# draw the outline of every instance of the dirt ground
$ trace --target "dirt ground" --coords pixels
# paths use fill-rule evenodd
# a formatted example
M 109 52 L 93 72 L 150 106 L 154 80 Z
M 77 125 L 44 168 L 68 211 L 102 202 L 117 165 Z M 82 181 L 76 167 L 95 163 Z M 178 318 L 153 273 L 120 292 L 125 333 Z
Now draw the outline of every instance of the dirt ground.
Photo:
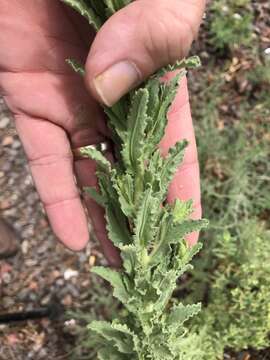
M 93 264 L 96 257 L 101 256 L 95 248 L 90 249 L 90 245 L 83 253 L 75 254 L 64 248 L 55 238 L 51 231 L 43 209 L 33 185 L 23 150 L 13 125 L 11 117 L 1 98 L 0 101 L 0 216 L 13 226 L 17 233 L 20 243 L 20 252 L 12 259 L 0 261 L 0 314 L 18 311 L 29 311 L 50 306 L 57 309 L 58 314 L 51 320 L 47 318 L 14 324 L 0 324 L 0 360 L 57 359 L 68 358 L 68 353 L 71 345 L 68 328 L 65 324 L 64 311 L 70 309 L 75 310 L 80 308 L 88 300 L 90 284 L 89 269 L 89 261 Z

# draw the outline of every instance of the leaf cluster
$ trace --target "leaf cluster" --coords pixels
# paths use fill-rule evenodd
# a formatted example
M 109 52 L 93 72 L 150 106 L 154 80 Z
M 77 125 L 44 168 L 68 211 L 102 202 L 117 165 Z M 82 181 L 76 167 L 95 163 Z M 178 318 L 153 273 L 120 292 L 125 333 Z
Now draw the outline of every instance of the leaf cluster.
M 104 321 L 94 321 L 88 327 L 98 335 L 101 345 L 97 357 L 102 360 L 146 359 L 159 360 L 174 360 L 200 358 L 200 352 L 197 348 L 190 349 L 191 338 L 187 337 L 186 322 L 200 311 L 200 304 L 186 305 L 170 302 L 178 278 L 186 271 L 191 268 L 190 261 L 201 248 L 200 243 L 191 248 L 186 243 L 185 236 L 206 226 L 207 220 L 190 220 L 193 203 L 177 200 L 172 204 L 167 204 L 166 199 L 169 185 L 184 156 L 184 151 L 187 146 L 187 141 L 180 141 L 171 148 L 166 156 L 162 156 L 159 145 L 164 135 L 168 120 L 167 116 L 170 106 L 175 98 L 180 80 L 185 75 L 187 67 L 195 67 L 199 61 L 194 57 L 161 70 L 138 89 L 132 92 L 111 108 L 105 108 L 115 147 L 115 162 L 113 166 L 96 147 L 88 147 L 82 150 L 83 154 L 96 161 L 97 167 L 98 188 L 87 188 L 86 192 L 99 204 L 104 208 L 109 238 L 120 251 L 123 263 L 123 269 L 118 271 L 103 267 L 95 267 L 93 271 L 111 284 L 114 296 L 123 304 L 126 310 L 126 316 L 120 316 L 111 323 Z M 129 0 L 106 0 L 102 1 L 86 0 L 63 0 L 87 19 L 90 24 L 97 30 L 108 17 L 130 2 Z M 169 82 L 160 81 L 165 72 L 178 70 L 178 74 Z M 73 69 L 83 75 L 83 68 L 73 60 L 68 60 Z
M 127 319 L 115 320 L 112 324 L 105 322 L 93 322 L 89 327 L 103 338 L 103 346 L 99 353 L 99 359 L 182 359 L 182 342 L 186 340 L 185 322 L 200 311 L 200 304 L 192 305 L 174 304 L 170 301 L 178 278 L 187 270 L 191 268 L 190 261 L 202 246 L 199 244 L 190 249 L 186 244 L 185 236 L 206 226 L 207 220 L 189 220 L 192 210 L 192 203 L 176 200 L 171 206 L 165 202 L 169 185 L 183 157 L 187 142 L 181 141 L 171 148 L 165 158 L 161 154 L 158 146 L 164 134 L 167 123 L 167 113 L 175 97 L 180 79 L 185 73 L 183 69 L 171 82 L 161 83 L 159 76 L 154 76 L 142 87 L 110 109 L 106 109 L 110 125 L 114 133 L 118 148 L 116 165 L 112 166 L 100 152 L 93 148 L 84 149 L 86 154 L 97 162 L 97 174 L 99 182 L 99 192 L 93 188 L 86 190 L 105 209 L 108 234 L 114 245 L 120 249 L 124 270 L 118 271 L 102 267 L 93 268 L 93 271 L 111 283 L 114 290 L 114 296 L 121 301 L 128 311 Z
M 109 17 L 122 8 L 130 3 L 133 0 L 61 0 L 66 4 L 71 7 L 85 18 L 92 27 L 97 31 L 100 29 L 103 24 Z
M 219 125 L 224 116 L 222 105 L 230 102 L 233 84 L 224 83 L 224 73 L 228 70 L 225 63 L 223 67 L 211 68 L 212 80 L 209 84 L 208 75 L 200 78 L 200 88 L 195 102 L 204 101 L 205 106 L 199 109 L 194 106 L 195 123 L 197 127 L 198 142 L 203 184 L 203 199 L 205 215 L 212 219 L 211 226 L 204 237 L 208 239 L 200 256 L 195 259 L 191 279 L 185 283 L 184 290 L 190 294 L 186 300 L 190 302 L 204 301 L 204 309 L 194 321 L 206 354 L 202 359 L 212 360 L 223 359 L 224 349 L 242 350 L 251 348 L 257 350 L 269 347 L 270 328 L 269 323 L 270 316 L 268 300 L 270 295 L 269 270 L 270 253 L 269 212 L 270 208 L 269 185 L 270 176 L 269 117 L 269 97 L 265 96 L 267 90 L 270 91 L 266 81 L 257 89 L 256 99 L 251 103 L 248 92 L 244 93 L 236 109 L 240 121 L 230 119 L 224 128 Z
M 215 48 L 221 50 L 237 48 L 241 46 L 250 46 L 253 42 L 253 15 L 251 9 L 252 4 L 251 0 L 214 0 L 210 6 L 210 13 L 211 17 L 210 28 L 210 41 Z

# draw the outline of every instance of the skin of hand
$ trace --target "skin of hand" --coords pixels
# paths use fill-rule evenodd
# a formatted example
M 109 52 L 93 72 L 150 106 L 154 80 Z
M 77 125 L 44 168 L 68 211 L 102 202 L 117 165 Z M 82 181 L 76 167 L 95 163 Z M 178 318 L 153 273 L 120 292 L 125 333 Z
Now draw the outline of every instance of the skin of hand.
M 89 28 L 88 24 L 76 13 L 57 0 L 2 0 L 0 10 L 0 91 L 14 116 L 17 130 L 24 147 L 35 184 L 55 234 L 66 246 L 75 251 L 82 250 L 89 240 L 89 234 L 85 207 L 82 203 L 78 187 L 87 186 L 96 186 L 95 165 L 91 160 L 74 161 L 71 149 L 103 141 L 111 137 L 99 102 L 112 105 L 131 89 L 136 86 L 162 66 L 172 63 L 186 55 L 198 31 L 205 5 L 203 0 L 137 0 L 111 17 L 104 25 L 96 36 Z M 179 169 L 170 187 L 168 198 L 169 203 L 178 197 L 184 200 L 193 198 L 195 208 L 193 218 L 201 218 L 199 167 L 198 163 L 196 145 L 190 110 L 186 78 L 180 84 L 179 92 L 169 112 L 169 122 L 164 139 L 159 146 L 165 155 L 169 148 L 179 140 L 185 138 L 190 142 L 182 165 Z M 105 255 L 112 265 L 119 265 L 119 254 L 107 238 L 103 209 L 87 197 L 84 202 L 90 215 L 96 235 L 100 241 Z M 85 82 L 64 63 L 66 58 L 73 58 L 86 63 L 86 73 Z M 198 234 L 191 234 L 188 240 L 191 245 L 198 240 Z

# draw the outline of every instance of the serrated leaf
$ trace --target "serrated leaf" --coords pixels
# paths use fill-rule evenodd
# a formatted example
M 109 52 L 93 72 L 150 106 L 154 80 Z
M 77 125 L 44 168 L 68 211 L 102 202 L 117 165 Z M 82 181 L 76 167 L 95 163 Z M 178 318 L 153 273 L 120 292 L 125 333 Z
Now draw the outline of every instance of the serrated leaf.
M 127 229 L 126 219 L 125 218 L 121 213 L 121 212 L 113 207 L 112 204 L 107 204 L 106 209 L 107 228 L 110 240 L 111 240 L 116 247 L 123 244 L 129 244 L 131 240 L 131 237 Z
M 111 15 L 112 15 L 119 10 L 129 4 L 132 0 L 104 0 L 104 1 L 107 6 L 108 10 L 108 14 Z
M 135 94 L 132 99 L 131 109 L 128 116 L 127 127 L 128 130 L 122 152 L 124 161 L 128 167 L 132 167 L 135 171 L 137 168 L 137 166 L 141 159 L 144 150 L 145 138 L 145 131 L 148 117 L 147 112 L 149 96 L 147 89 L 139 89 Z
M 90 324 L 89 328 L 97 333 L 107 340 L 112 342 L 112 346 L 116 347 L 120 354 L 131 354 L 134 352 L 133 349 L 134 346 L 133 339 L 134 334 L 130 331 L 126 325 L 118 324 L 114 322 L 112 324 L 108 322 L 102 321 L 94 321 Z
M 111 166 L 110 162 L 106 159 L 104 155 L 93 146 L 90 145 L 81 149 L 80 151 L 83 156 L 88 156 L 90 159 L 95 160 L 98 166 L 99 170 L 101 170 L 107 173 L 110 173 L 111 171 Z
M 119 351 L 118 352 L 116 348 L 115 350 L 110 342 L 109 342 L 106 348 L 103 344 L 103 346 L 98 352 L 98 360 L 129 360 L 126 354 L 120 354 Z M 104 344 L 105 340 L 103 338 L 102 341 Z
M 186 201 L 181 201 L 180 199 L 176 199 L 174 206 L 172 216 L 173 214 L 173 219 L 174 223 L 180 223 L 186 219 L 192 214 L 193 210 L 193 202 L 192 200 Z
M 194 256 L 198 254 L 202 248 L 202 244 L 200 243 L 198 243 L 189 248 L 189 251 L 186 252 L 184 256 L 182 256 L 181 261 L 181 267 L 182 267 L 184 263 L 185 265 L 191 262 L 191 261 L 194 257 Z
M 60 0 L 71 7 L 79 13 L 84 17 L 85 17 L 91 26 L 93 26 L 96 31 L 97 31 L 101 28 L 102 23 L 100 19 L 93 10 L 87 3 L 85 0 Z
M 149 120 L 147 126 L 147 132 L 151 130 L 155 118 L 156 118 L 160 105 L 160 90 L 161 86 L 160 79 L 155 78 L 151 78 L 146 84 L 146 88 L 148 91 L 149 95 L 149 99 L 148 112 Z
M 198 314 L 201 310 L 201 304 L 186 305 L 186 306 L 181 303 L 177 305 L 171 310 L 170 314 L 167 319 L 167 326 L 170 327 L 171 331 L 175 331 L 191 318 Z
M 109 268 L 101 267 L 94 267 L 93 269 L 92 267 L 92 272 L 98 275 L 110 283 L 114 290 L 113 295 L 118 299 L 124 304 L 128 302 L 130 295 L 127 291 L 127 290 L 124 284 L 123 278 L 123 274 L 119 272 L 113 270 Z
M 166 193 L 167 190 L 169 185 L 173 178 L 184 157 L 184 151 L 188 144 L 189 143 L 185 140 L 181 141 L 179 141 L 174 147 L 170 149 L 168 154 L 165 160 L 162 168 L 160 172 L 160 186 L 162 190 L 162 193 Z
M 134 213 L 135 209 L 134 204 L 134 188 L 133 179 L 131 175 L 127 173 L 114 178 L 113 181 L 114 187 L 117 192 L 123 213 L 128 217 L 132 217 Z
M 77 61 L 78 60 L 72 59 L 67 59 L 66 61 L 69 66 L 70 64 L 70 66 L 74 71 L 75 72 L 82 76 L 86 75 L 85 74 L 85 71 L 84 66 Z
M 160 314 L 163 312 L 167 305 L 171 297 L 176 285 L 176 281 L 178 276 L 177 272 L 174 270 L 170 270 L 165 274 L 164 274 L 160 282 L 159 286 L 157 290 L 158 298 L 155 304 L 155 311 L 159 313 Z
M 107 199 L 98 192 L 95 187 L 84 187 L 83 189 L 95 202 L 101 206 L 105 207 L 106 201 Z
M 135 245 L 133 243 L 132 245 L 128 245 L 120 246 L 122 261 L 123 259 L 123 266 L 126 271 L 128 275 L 134 275 L 134 271 L 136 270 L 138 259 L 138 251 Z
M 177 243 L 187 235 L 193 232 L 196 232 L 208 226 L 208 221 L 204 219 L 200 220 L 187 220 L 183 222 L 180 224 L 173 225 L 173 223 L 168 229 L 168 231 L 166 235 L 166 241 L 171 244 L 173 244 Z
M 112 184 L 111 179 L 114 175 L 114 172 L 110 173 L 112 174 L 98 173 L 99 185 L 103 197 L 107 199 L 105 208 L 107 224 L 106 226 L 110 240 L 112 241 L 115 246 L 119 246 L 121 244 L 129 244 L 131 241 L 131 235 L 128 229 L 127 224 L 127 220 L 124 214 L 121 209 L 116 190 L 114 189 Z
M 186 72 L 185 69 L 192 69 L 197 68 L 201 66 L 201 62 L 199 57 L 197 56 L 192 56 L 188 58 L 185 58 L 176 62 L 175 64 L 171 65 L 170 64 L 167 66 L 161 69 L 158 73 L 159 76 L 161 77 L 170 72 L 178 70 L 183 70 L 182 76 L 183 74 L 184 76 Z
M 100 18 L 104 23 L 106 20 L 106 7 L 103 0 L 86 0 L 86 1 L 94 11 Z
M 157 238 L 150 254 L 150 262 L 151 266 L 154 266 L 160 263 L 165 263 L 163 254 L 168 254 L 168 247 L 169 243 L 167 241 L 167 237 L 168 229 L 171 225 L 172 220 L 170 214 L 168 213 L 164 210 L 161 218 L 159 224 Z
M 138 244 L 142 248 L 146 249 L 153 240 L 153 233 L 155 225 L 155 222 L 159 214 L 160 206 L 159 199 L 153 196 L 152 188 L 148 188 L 142 195 L 142 197 L 138 203 L 137 216 L 135 222 L 134 238 L 135 244 Z
M 157 147 L 164 136 L 166 127 L 168 122 L 168 112 L 176 96 L 179 84 L 179 79 L 180 81 L 181 74 L 177 74 L 174 78 L 165 84 L 160 84 L 161 93 L 159 101 L 159 109 L 157 110 L 155 118 L 153 119 L 151 128 L 147 137 L 149 142 L 154 150 Z

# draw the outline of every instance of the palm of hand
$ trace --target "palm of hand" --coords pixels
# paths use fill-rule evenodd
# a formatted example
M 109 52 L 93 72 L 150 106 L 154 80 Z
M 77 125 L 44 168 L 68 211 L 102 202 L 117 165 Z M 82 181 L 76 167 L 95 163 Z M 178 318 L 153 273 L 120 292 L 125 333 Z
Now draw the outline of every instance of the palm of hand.
M 96 186 L 95 165 L 89 160 L 81 160 L 73 163 L 71 148 L 97 143 L 109 136 L 100 107 L 86 90 L 81 79 L 73 72 L 65 62 L 66 58 L 74 58 L 84 62 L 88 54 L 89 48 L 94 37 L 87 24 L 75 13 L 58 1 L 27 0 L 27 6 L 20 0 L 15 0 L 1 4 L 0 15 L 0 89 L 7 103 L 15 116 L 16 126 L 25 149 L 36 186 L 42 200 L 55 233 L 70 249 L 79 250 L 88 242 L 88 228 L 85 213 L 73 175 L 75 169 L 79 185 Z M 196 146 L 189 106 L 186 83 L 182 83 L 178 97 L 170 111 L 168 128 L 164 139 L 161 144 L 161 148 L 165 153 L 179 138 L 186 138 L 191 142 L 185 157 L 183 168 L 176 175 L 169 192 L 169 202 L 178 197 L 185 199 L 194 198 L 196 210 L 193 217 L 200 217 L 201 211 L 200 203 L 199 170 L 197 160 Z M 95 231 L 102 244 L 105 255 L 113 262 L 119 263 L 118 255 L 106 235 L 103 210 L 88 198 L 86 204 L 91 216 Z M 196 241 L 197 234 L 191 238 L 192 243 Z
M 86 219 L 73 176 L 73 162 L 70 144 L 74 147 L 78 147 L 102 141 L 108 134 L 100 107 L 85 90 L 81 79 L 71 70 L 64 60 L 71 57 L 85 62 L 93 35 L 89 30 L 89 26 L 78 16 L 59 2 L 39 1 L 31 0 L 28 7 L 23 7 L 20 2 L 12 1 L 1 9 L 1 26 L 3 30 L 0 35 L 1 44 L 0 65 L 0 82 L 3 94 L 7 103 L 15 116 L 16 126 L 29 159 L 31 170 L 38 190 L 56 234 L 65 244 L 74 249 L 79 249 L 87 242 L 88 234 Z M 89 160 L 82 160 L 75 163 L 79 182 L 83 185 L 95 185 L 94 166 Z M 95 221 L 98 232 L 103 232 L 103 220 L 99 218 L 100 210 L 95 208 Z M 95 206 L 89 199 L 87 204 L 90 208 Z M 105 234 L 101 234 L 105 242 L 106 238 Z M 12 17 L 16 11 L 16 20 Z

